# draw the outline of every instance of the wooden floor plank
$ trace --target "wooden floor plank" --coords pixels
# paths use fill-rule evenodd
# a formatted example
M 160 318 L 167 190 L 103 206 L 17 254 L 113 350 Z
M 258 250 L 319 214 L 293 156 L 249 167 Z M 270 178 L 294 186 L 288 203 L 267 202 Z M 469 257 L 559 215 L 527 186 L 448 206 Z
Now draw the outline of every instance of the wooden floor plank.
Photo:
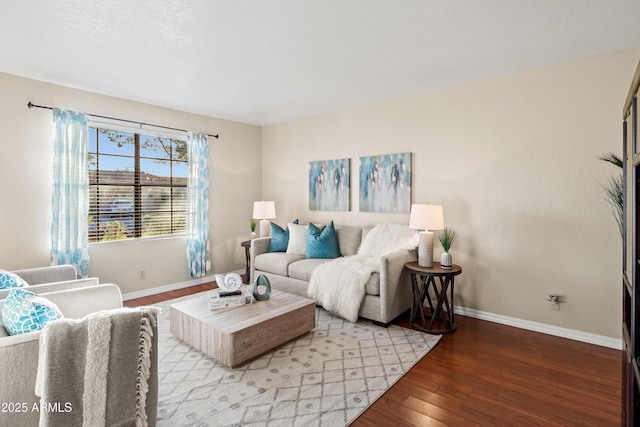
M 581 426 L 608 427 L 621 425 L 622 351 L 616 350 L 457 315 L 457 332 L 443 336 L 440 342 L 402 378 L 358 418 L 351 425 L 355 427 L 438 426 Z M 150 305 L 163 301 L 216 288 L 214 282 L 124 302 L 126 306 Z M 404 327 L 409 327 L 407 315 L 393 322 Z

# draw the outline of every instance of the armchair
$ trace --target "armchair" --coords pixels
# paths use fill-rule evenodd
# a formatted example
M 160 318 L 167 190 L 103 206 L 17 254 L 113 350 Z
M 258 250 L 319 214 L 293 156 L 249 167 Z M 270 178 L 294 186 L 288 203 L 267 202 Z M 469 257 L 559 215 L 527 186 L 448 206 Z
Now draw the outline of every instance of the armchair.
M 29 426 L 38 425 L 39 413 L 32 410 L 39 407 L 39 399 L 35 394 L 35 388 L 39 351 L 39 339 L 42 331 L 37 331 L 21 335 L 8 336 L 0 321 L 0 366 L 10 366 L 12 369 L 0 369 L 0 402 L 18 402 L 28 410 L 21 412 L 0 413 L 0 427 L 8 426 Z M 122 298 L 119 288 L 112 283 L 103 285 L 45 293 L 40 294 L 56 304 L 66 318 L 79 318 L 94 312 L 122 307 Z M 0 300 L 0 311 L 5 301 Z
M 92 278 L 78 279 L 75 267 L 71 265 L 60 265 L 58 266 L 50 266 L 28 269 L 16 270 L 12 272 L 16 274 L 29 284 L 29 291 L 39 294 L 63 290 L 83 288 L 89 286 L 97 286 L 99 282 L 98 278 Z M 0 292 L 0 300 L 5 299 L 10 291 L 10 289 L 2 289 Z

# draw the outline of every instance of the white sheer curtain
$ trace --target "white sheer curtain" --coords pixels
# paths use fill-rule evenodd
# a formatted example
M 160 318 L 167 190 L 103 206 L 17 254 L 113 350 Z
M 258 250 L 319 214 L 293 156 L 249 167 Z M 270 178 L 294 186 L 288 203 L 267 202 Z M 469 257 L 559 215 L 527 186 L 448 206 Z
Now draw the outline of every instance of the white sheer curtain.
M 208 196 L 209 182 L 208 159 L 208 140 L 205 134 L 189 132 L 187 138 L 188 162 L 187 216 L 187 239 L 186 243 L 189 277 L 198 277 L 205 276 L 211 269 L 208 212 Z
M 76 266 L 80 276 L 87 277 L 89 273 L 88 222 L 88 178 L 87 155 L 87 122 L 84 114 L 72 111 L 53 109 L 53 117 L 55 124 L 54 153 L 53 160 L 53 183 L 52 206 L 53 214 L 51 232 L 51 259 L 53 265 L 72 264 Z

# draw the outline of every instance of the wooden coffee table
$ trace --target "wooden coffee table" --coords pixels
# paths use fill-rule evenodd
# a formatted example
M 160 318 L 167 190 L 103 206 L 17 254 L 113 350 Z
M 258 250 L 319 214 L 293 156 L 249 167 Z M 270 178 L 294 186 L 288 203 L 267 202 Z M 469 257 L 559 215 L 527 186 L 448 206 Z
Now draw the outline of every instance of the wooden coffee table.
M 315 301 L 272 289 L 271 299 L 237 307 L 209 310 L 206 292 L 199 296 L 170 306 L 170 331 L 175 336 L 215 359 L 225 366 L 235 367 L 261 354 L 293 339 L 315 328 Z

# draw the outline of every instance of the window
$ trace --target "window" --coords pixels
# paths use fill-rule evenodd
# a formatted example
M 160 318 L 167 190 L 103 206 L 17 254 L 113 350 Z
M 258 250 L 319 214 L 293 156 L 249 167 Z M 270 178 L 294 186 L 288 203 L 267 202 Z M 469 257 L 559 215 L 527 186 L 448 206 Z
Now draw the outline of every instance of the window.
M 107 129 L 90 127 L 88 145 L 89 191 L 89 242 L 95 242 L 131 238 L 168 235 L 184 233 L 186 229 L 186 204 L 188 165 L 186 140 Z

